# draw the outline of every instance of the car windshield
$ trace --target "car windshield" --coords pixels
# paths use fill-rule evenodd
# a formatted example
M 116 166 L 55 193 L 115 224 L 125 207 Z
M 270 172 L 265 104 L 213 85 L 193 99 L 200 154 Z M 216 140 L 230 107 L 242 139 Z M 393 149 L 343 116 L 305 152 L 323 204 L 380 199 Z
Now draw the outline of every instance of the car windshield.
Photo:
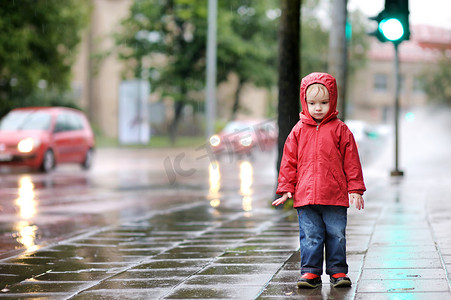
M 235 122 L 231 122 L 227 124 L 223 130 L 223 132 L 228 134 L 232 133 L 241 132 L 252 130 L 252 126 L 251 125 L 247 123 Z
M 51 118 L 50 114 L 42 112 L 36 111 L 13 111 L 8 114 L 1 120 L 0 125 L 0 130 L 10 131 L 17 130 L 47 130 L 50 128 Z

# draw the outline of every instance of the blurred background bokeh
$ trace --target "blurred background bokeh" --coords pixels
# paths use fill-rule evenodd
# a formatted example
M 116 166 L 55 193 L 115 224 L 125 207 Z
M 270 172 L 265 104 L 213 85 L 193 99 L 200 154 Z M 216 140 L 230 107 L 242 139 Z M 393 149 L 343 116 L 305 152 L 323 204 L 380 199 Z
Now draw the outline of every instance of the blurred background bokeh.
M 148 144 L 152 146 L 175 144 L 199 145 L 205 137 L 205 77 L 208 4 L 207 0 L 162 1 L 150 0 L 108 0 L 27 1 L 6 1 L 0 8 L 0 117 L 15 107 L 59 105 L 77 107 L 85 112 L 93 126 L 100 144 Z M 281 9 L 279 0 L 218 1 L 217 36 L 217 99 L 215 131 L 219 132 L 230 121 L 236 119 L 271 119 L 277 116 L 277 78 L 278 34 Z M 442 105 L 451 103 L 451 18 L 447 1 L 431 1 L 409 0 L 411 38 L 400 45 L 401 77 L 400 101 L 402 116 L 408 117 L 413 108 L 422 107 L 434 103 Z M 352 1 L 347 4 L 348 55 L 346 93 L 346 118 L 362 120 L 371 124 L 391 123 L 393 111 L 394 78 L 393 63 L 394 50 L 390 43 L 382 43 L 367 34 L 376 26 L 368 18 L 376 15 L 384 8 L 384 1 Z M 304 0 L 301 5 L 301 77 L 313 71 L 328 71 L 331 48 L 328 40 L 334 15 L 333 0 Z

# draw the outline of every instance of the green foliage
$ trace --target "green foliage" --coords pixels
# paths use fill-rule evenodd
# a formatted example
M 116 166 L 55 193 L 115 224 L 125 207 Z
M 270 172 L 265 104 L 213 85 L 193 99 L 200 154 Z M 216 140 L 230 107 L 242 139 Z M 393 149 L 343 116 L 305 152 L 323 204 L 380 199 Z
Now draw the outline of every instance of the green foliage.
M 170 1 L 148 0 L 135 0 L 130 9 L 130 16 L 122 21 L 120 31 L 115 35 L 116 42 L 119 47 L 119 58 L 127 62 L 127 71 L 131 71 L 135 78 L 147 77 L 151 84 L 152 89 L 160 92 L 163 97 L 168 96 L 176 100 L 189 100 L 188 91 L 196 91 L 201 90 L 203 86 L 205 63 L 205 46 L 207 27 L 207 0 L 178 0 Z
M 208 5 L 206 0 L 177 0 L 169 1 L 147 0 L 135 0 L 131 8 L 129 17 L 123 21 L 121 30 L 116 36 L 116 42 L 119 47 L 119 57 L 126 62 L 128 74 L 132 73 L 134 77 L 148 77 L 153 90 L 159 92 L 163 97 L 168 96 L 177 101 L 198 101 L 203 99 L 203 94 L 192 92 L 203 91 L 205 84 L 206 44 L 207 38 L 207 13 Z M 267 7 L 275 8 L 273 0 L 248 0 L 244 1 L 235 0 L 231 1 L 218 1 L 217 39 L 218 43 L 217 54 L 217 82 L 225 81 L 230 73 L 236 73 L 242 82 L 251 82 L 257 85 L 271 86 L 275 84 L 277 43 L 275 21 L 266 16 Z
M 307 0 L 302 3 L 301 22 L 301 78 L 312 72 L 323 71 L 327 71 L 329 44 L 329 32 L 323 25 L 317 15 L 318 10 L 319 0 Z
M 151 137 L 149 143 L 144 145 L 123 145 L 119 144 L 117 138 L 109 138 L 96 132 L 96 147 L 103 148 L 117 147 L 130 148 L 150 148 L 154 149 L 171 148 L 184 148 L 196 146 L 200 147 L 206 143 L 204 136 L 198 136 L 194 137 L 192 136 L 182 136 L 178 138 L 174 145 L 172 144 L 168 136 L 159 136 L 155 135 Z M 96 130 L 94 127 L 94 132 Z
M 161 98 L 168 97 L 176 101 L 200 107 L 204 99 L 206 52 L 208 0 L 174 0 L 170 1 L 150 0 L 134 0 L 128 17 L 122 21 L 120 28 L 115 36 L 119 57 L 125 64 L 124 78 L 148 78 L 153 92 L 159 94 Z M 217 28 L 217 80 L 218 84 L 227 80 L 230 73 L 237 74 L 239 81 L 239 88 L 247 82 L 270 90 L 276 86 L 277 78 L 278 32 L 280 10 L 278 0 L 229 0 L 218 1 Z M 318 16 L 320 0 L 306 0 L 303 4 L 301 20 L 301 72 L 302 76 L 314 71 L 327 70 L 329 33 Z M 350 42 L 351 64 L 350 72 L 362 64 L 366 46 L 363 37 L 365 31 L 359 19 L 352 16 L 353 36 Z
M 231 73 L 237 74 L 241 83 L 252 83 L 258 86 L 265 87 L 269 89 L 275 85 L 277 76 L 277 51 L 278 7 L 277 9 L 278 2 L 271 0 L 247 0 L 245 1 L 237 0 L 225 2 L 218 13 L 218 82 L 227 80 L 227 76 Z
M 316 71 L 327 70 L 329 45 L 329 31 L 324 25 L 318 15 L 320 0 L 307 0 L 303 2 L 301 20 L 301 78 L 312 72 Z M 358 69 L 363 67 L 366 62 L 366 53 L 369 46 L 368 41 L 366 24 L 367 18 L 358 10 L 353 12 L 348 12 L 348 22 L 351 27 L 351 37 L 348 43 L 348 50 L 349 54 L 348 65 L 348 71 L 351 75 Z
M 277 50 L 278 45 L 277 41 L 278 17 L 280 12 L 274 0 L 248 0 L 246 1 L 228 1 L 226 5 L 221 9 L 218 18 L 219 29 L 218 30 L 218 82 L 227 81 L 229 73 L 235 73 L 238 77 L 238 84 L 234 94 L 234 101 L 230 118 L 234 119 L 238 111 L 246 112 L 240 105 L 240 94 L 244 85 L 250 83 L 256 86 L 265 88 L 269 90 L 276 85 L 277 73 Z
M 352 28 L 352 34 L 351 38 L 348 43 L 349 58 L 348 61 L 348 70 L 351 75 L 355 73 L 356 70 L 364 67 L 366 63 L 367 59 L 366 55 L 369 48 L 369 38 L 367 33 L 369 30 L 367 27 L 367 23 L 368 19 L 361 11 L 357 10 L 348 14 L 349 23 Z
M 42 98 L 43 92 L 47 90 L 53 93 L 62 93 L 70 89 L 71 67 L 74 61 L 76 53 L 75 49 L 81 39 L 80 30 L 86 26 L 90 11 L 90 0 L 23 0 L 19 1 L 3 1 L 0 7 L 0 117 L 13 107 L 41 104 L 35 100 Z M 36 93 L 41 93 L 37 96 L 32 96 Z
M 61 106 L 73 108 L 80 110 L 83 110 L 73 102 L 72 94 L 68 92 L 63 92 L 55 90 L 50 90 L 38 90 L 34 92 L 26 97 L 24 97 L 22 101 L 21 106 L 25 107 L 28 106 Z
M 431 68 L 429 67 L 424 71 L 422 75 L 423 87 L 429 99 L 432 101 L 443 104 L 451 105 L 451 58 L 444 53 L 442 53 L 442 56 L 435 67 Z

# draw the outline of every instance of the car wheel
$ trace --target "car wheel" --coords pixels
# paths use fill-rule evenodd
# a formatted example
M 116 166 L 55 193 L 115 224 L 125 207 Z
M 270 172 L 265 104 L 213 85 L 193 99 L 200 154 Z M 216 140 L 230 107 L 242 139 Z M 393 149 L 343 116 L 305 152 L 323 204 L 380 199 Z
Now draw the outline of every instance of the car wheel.
M 42 163 L 40 168 L 41 170 L 42 171 L 46 173 L 51 171 L 55 166 L 55 159 L 53 151 L 49 149 L 45 152 Z
M 84 161 L 83 162 L 81 165 L 83 169 L 87 170 L 91 168 L 93 160 L 94 152 L 95 151 L 91 148 L 87 150 Z

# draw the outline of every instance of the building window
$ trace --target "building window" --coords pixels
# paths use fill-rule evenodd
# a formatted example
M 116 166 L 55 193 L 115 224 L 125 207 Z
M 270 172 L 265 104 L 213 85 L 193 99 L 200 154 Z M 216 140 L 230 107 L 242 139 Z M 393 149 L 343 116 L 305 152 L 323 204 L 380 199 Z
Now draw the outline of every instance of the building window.
M 388 89 L 388 82 L 387 75 L 385 74 L 375 74 L 374 77 L 374 90 L 378 92 L 386 92 Z

